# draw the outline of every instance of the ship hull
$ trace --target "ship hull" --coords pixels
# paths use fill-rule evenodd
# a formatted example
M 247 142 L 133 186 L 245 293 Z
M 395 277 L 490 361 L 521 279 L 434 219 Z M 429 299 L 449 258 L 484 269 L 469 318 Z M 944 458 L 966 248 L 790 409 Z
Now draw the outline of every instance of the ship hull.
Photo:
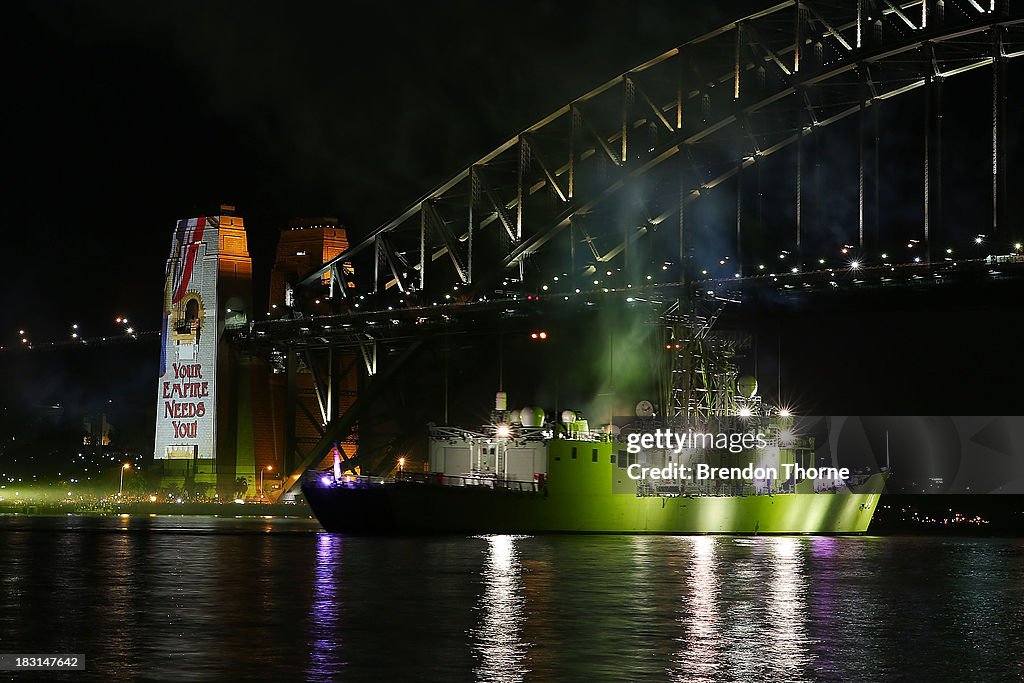
M 302 489 L 320 523 L 328 532 L 366 534 L 604 533 L 655 534 L 853 534 L 866 532 L 876 507 L 884 479 L 879 478 L 851 492 L 734 496 L 643 496 L 609 493 L 574 494 L 564 491 L 541 491 L 529 492 L 494 490 L 484 487 L 456 487 L 402 482 L 369 488 L 324 487 L 311 482 Z

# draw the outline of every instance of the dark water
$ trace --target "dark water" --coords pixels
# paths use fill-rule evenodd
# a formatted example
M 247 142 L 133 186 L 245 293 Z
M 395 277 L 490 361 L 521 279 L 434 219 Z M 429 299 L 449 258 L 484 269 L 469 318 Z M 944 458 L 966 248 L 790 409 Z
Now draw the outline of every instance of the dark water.
M 568 681 L 580 680 L 729 681 L 1021 680 L 1024 676 L 1024 541 L 914 538 L 757 538 L 577 536 L 374 539 L 330 536 L 305 521 L 192 518 L 0 518 L 0 653 L 76 652 L 86 654 L 88 672 L 17 675 L 36 680 L 299 680 Z

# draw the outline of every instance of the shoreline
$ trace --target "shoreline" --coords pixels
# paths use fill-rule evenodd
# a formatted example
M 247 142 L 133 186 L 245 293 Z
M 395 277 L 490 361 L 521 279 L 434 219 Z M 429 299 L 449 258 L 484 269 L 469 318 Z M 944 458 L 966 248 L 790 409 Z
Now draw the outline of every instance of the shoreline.
M 194 502 L 172 503 L 153 503 L 141 502 L 88 506 L 80 504 L 43 503 L 10 505 L 0 505 L 0 515 L 49 516 L 77 516 L 112 517 L 129 515 L 148 516 L 193 516 L 238 517 L 283 517 L 316 519 L 305 501 L 293 504 L 273 503 L 206 503 Z

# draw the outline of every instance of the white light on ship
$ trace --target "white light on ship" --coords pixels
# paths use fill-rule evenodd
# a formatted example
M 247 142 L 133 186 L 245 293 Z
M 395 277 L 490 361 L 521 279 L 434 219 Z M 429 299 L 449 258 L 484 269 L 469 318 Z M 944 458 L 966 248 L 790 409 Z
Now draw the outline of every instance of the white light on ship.
M 505 424 L 499 424 L 496 429 L 496 436 L 500 438 L 508 438 L 511 433 L 511 429 L 509 425 Z
M 749 407 L 743 407 L 739 409 L 738 413 L 740 417 L 749 417 L 753 414 Z
M 852 260 L 850 264 L 850 268 L 854 270 L 856 270 L 860 268 L 861 264 L 859 260 Z

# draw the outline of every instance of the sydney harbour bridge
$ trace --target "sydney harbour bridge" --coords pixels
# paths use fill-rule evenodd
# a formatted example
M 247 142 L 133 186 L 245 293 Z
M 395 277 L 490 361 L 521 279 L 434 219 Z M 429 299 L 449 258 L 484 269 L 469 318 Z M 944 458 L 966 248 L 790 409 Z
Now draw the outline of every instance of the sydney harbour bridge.
M 311 371 L 323 403 L 320 437 L 295 464 L 293 481 L 351 432 L 363 407 L 430 335 L 488 327 L 497 319 L 553 315 L 614 302 L 643 304 L 666 324 L 668 347 L 681 348 L 672 335 L 687 338 L 680 355 L 692 354 L 693 342 L 715 345 L 711 326 L 722 306 L 752 290 L 800 291 L 931 285 L 964 279 L 1002 277 L 1023 268 L 1021 220 L 1007 213 L 1008 62 L 1024 53 L 1024 18 L 1015 3 L 966 0 L 815 2 L 781 2 L 680 45 L 613 78 L 544 118 L 467 167 L 296 284 L 294 317 L 254 324 L 238 341 L 275 356 L 285 372 Z M 981 163 L 967 171 L 977 179 L 971 221 L 947 222 L 944 202 L 954 190 L 943 176 L 961 153 L 944 149 L 946 113 L 954 107 L 973 116 L 972 147 L 984 149 Z M 366 380 L 359 398 L 344 411 L 328 412 L 333 350 L 356 350 Z M 663 398 L 676 411 L 712 410 L 695 393 L 693 360 L 671 359 L 675 379 Z M 892 167 L 911 189 L 894 199 Z M 957 79 L 973 79 L 969 104 L 955 88 Z M 903 142 L 898 158 L 883 158 L 893 135 Z M 823 179 L 822 164 L 843 171 Z
M 1009 209 L 1010 62 L 1024 53 L 1024 15 L 1020 3 L 1003 0 L 786 0 L 700 36 L 618 75 L 558 109 L 468 166 L 319 267 L 291 283 L 288 314 L 228 330 L 235 347 L 265 360 L 286 379 L 285 491 L 345 440 L 353 444 L 342 466 L 380 475 L 394 467 L 393 458 L 366 450 L 353 435 L 369 406 L 398 382 L 410 358 L 440 340 L 512 330 L 543 336 L 537 320 L 569 319 L 597 309 L 632 311 L 658 329 L 667 380 L 656 396 L 665 414 L 711 414 L 718 382 L 735 383 L 728 361 L 742 337 L 713 329 L 723 308 L 754 293 L 846 292 L 887 287 L 940 287 L 948 283 L 1024 275 L 1023 221 Z M 358 393 L 341 398 L 341 375 L 358 374 Z

